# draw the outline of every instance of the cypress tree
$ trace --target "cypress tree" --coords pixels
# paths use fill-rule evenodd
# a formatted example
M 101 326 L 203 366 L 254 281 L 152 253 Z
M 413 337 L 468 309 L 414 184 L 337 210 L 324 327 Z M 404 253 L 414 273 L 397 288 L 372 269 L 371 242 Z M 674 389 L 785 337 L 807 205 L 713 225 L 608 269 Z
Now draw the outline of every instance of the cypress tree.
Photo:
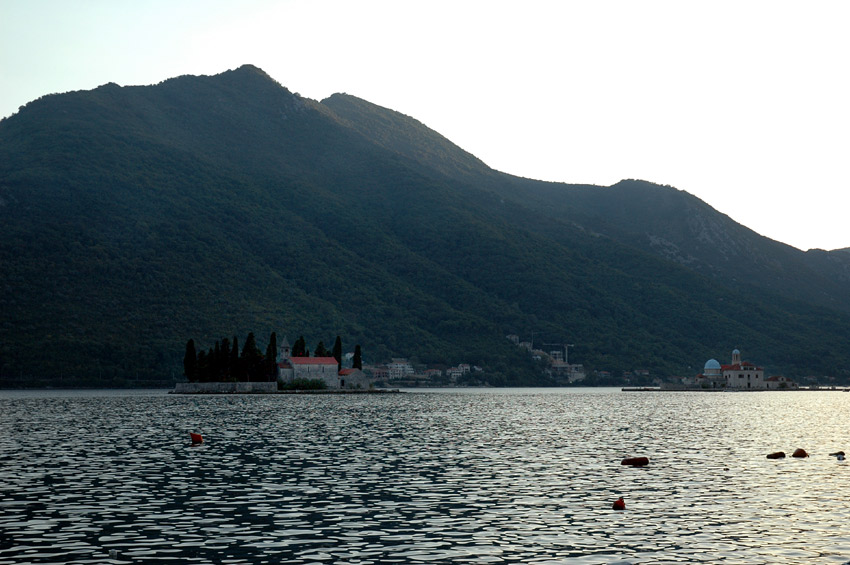
M 206 352 L 202 349 L 198 354 L 197 359 L 196 374 L 198 382 L 206 382 L 206 378 L 207 370 L 208 363 L 206 357 Z
M 277 374 L 277 344 L 276 333 L 272 331 L 266 353 L 267 380 L 270 382 L 276 380 Z
M 187 378 L 189 382 L 196 382 L 198 378 L 197 371 L 197 355 L 193 338 L 189 339 L 186 345 L 186 349 L 184 357 L 184 374 Z
M 211 346 L 208 351 L 206 357 L 207 362 L 204 371 L 204 382 L 214 382 L 214 374 L 215 369 L 214 366 L 215 362 L 214 355 L 214 350 Z
M 215 342 L 212 364 L 211 362 L 211 381 L 216 382 L 220 381 L 221 369 L 222 365 L 221 360 L 221 350 L 219 341 Z
M 248 381 L 254 381 L 261 380 L 264 375 L 263 366 L 262 362 L 263 358 L 262 354 L 257 346 L 253 332 L 249 332 L 244 346 L 240 360 L 243 366 L 242 369 L 246 375 Z
M 342 367 L 341 368 L 342 350 L 341 337 L 338 335 L 336 338 L 333 348 L 333 356 L 336 360 L 338 364 L 338 371 L 340 371 Z
M 324 345 L 323 341 L 320 341 L 316 347 L 314 351 L 314 357 L 326 357 L 330 356 L 328 351 Z
M 230 380 L 238 382 L 243 380 L 242 375 L 242 366 L 240 362 L 239 352 L 238 337 L 234 335 L 233 340 L 233 345 L 231 350 L 230 369 Z
M 362 370 L 362 363 L 361 348 L 359 344 L 355 346 L 353 358 L 353 365 L 352 363 L 353 368 Z
M 291 357 L 304 357 L 308 356 L 306 350 L 306 343 L 302 334 L 295 342 L 292 347 L 291 352 Z
M 220 374 L 220 382 L 226 382 L 230 381 L 230 374 L 231 356 L 232 356 L 230 343 L 228 338 L 223 338 L 221 344 Z

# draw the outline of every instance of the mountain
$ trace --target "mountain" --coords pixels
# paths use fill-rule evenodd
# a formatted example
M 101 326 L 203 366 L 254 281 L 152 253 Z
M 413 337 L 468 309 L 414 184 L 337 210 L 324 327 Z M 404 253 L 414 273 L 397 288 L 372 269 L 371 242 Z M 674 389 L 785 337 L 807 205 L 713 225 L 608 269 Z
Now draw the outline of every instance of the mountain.
M 525 180 L 495 170 L 414 119 L 342 93 L 317 103 L 292 93 L 255 67 L 247 65 L 215 76 L 183 76 L 145 87 L 102 86 L 94 90 L 44 96 L 0 124 L 0 387 L 31 384 L 128 386 L 167 383 L 181 377 L 183 346 L 190 337 L 202 348 L 212 348 L 216 340 L 255 333 L 260 343 L 271 333 L 328 344 L 339 334 L 348 350 L 360 343 L 367 363 L 402 356 L 433 364 L 471 363 L 483 366 L 490 384 L 548 384 L 536 364 L 504 335 L 535 336 L 536 344 L 572 343 L 569 360 L 616 374 L 642 368 L 659 377 L 695 374 L 709 357 L 723 358 L 735 346 L 772 374 L 831 376 L 842 382 L 850 378 L 850 353 L 843 346 L 850 332 L 848 250 L 802 252 L 759 236 L 684 192 L 640 181 L 624 181 L 609 188 Z

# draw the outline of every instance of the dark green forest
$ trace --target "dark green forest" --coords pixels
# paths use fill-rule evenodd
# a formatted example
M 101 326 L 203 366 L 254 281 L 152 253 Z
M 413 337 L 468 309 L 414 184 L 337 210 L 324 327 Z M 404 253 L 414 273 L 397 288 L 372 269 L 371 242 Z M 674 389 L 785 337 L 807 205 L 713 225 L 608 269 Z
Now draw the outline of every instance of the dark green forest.
M 616 374 L 642 368 L 659 377 L 696 374 L 708 358 L 724 359 L 735 346 L 769 373 L 849 382 L 850 252 L 802 252 L 760 237 L 682 191 L 636 180 L 600 187 L 538 182 L 497 172 L 414 119 L 344 94 L 319 102 L 295 95 L 254 67 L 246 66 L 214 76 L 183 76 L 145 87 L 102 86 L 94 90 L 44 96 L 0 124 L 0 386 L 167 386 L 182 378 L 187 339 L 206 352 L 226 335 L 346 336 L 346 342 L 362 344 L 365 364 L 400 356 L 425 364 L 472 363 L 483 367 L 492 385 L 550 384 L 527 354 L 505 339 L 506 334 L 533 335 L 542 343 L 572 343 L 569 360 Z

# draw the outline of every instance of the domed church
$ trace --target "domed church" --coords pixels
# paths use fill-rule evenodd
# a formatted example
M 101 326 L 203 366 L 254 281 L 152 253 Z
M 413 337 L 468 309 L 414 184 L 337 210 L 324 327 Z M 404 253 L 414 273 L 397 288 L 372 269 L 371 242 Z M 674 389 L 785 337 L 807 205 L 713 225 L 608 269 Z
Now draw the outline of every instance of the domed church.
M 765 381 L 763 368 L 742 360 L 740 351 L 736 348 L 732 353 L 732 359 L 730 364 L 722 365 L 715 359 L 711 359 L 706 362 L 702 373 L 691 379 L 685 379 L 685 384 L 705 389 L 734 389 L 738 390 L 755 389 L 764 389 L 769 388 Z
M 683 378 L 682 382 L 687 389 L 763 390 L 784 389 L 796 389 L 797 385 L 794 381 L 786 377 L 776 376 L 765 378 L 763 368 L 741 359 L 741 352 L 735 348 L 732 353 L 732 359 L 730 364 L 722 365 L 715 359 L 711 359 L 706 362 L 702 373 L 690 378 Z
M 685 384 L 689 386 L 695 386 L 704 389 L 721 389 L 726 387 L 726 382 L 721 364 L 715 359 L 711 359 L 706 362 L 702 373 L 691 379 L 684 379 Z

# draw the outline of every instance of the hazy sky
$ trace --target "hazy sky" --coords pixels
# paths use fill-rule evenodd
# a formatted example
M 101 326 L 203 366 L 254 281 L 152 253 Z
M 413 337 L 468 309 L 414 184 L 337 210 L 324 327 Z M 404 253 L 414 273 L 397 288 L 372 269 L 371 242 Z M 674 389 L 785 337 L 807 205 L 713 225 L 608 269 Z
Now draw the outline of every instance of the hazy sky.
M 500 171 L 538 179 L 607 185 L 624 178 L 639 178 L 684 189 L 761 234 L 802 249 L 850 247 L 848 163 L 850 159 L 850 1 L 690 1 L 593 0 L 581 1 L 452 1 L 93 0 L 0 0 L 0 117 L 44 94 L 94 88 L 109 81 L 127 85 L 153 84 L 183 74 L 216 74 L 246 63 L 255 64 L 292 91 L 317 100 L 342 91 L 414 117 Z

